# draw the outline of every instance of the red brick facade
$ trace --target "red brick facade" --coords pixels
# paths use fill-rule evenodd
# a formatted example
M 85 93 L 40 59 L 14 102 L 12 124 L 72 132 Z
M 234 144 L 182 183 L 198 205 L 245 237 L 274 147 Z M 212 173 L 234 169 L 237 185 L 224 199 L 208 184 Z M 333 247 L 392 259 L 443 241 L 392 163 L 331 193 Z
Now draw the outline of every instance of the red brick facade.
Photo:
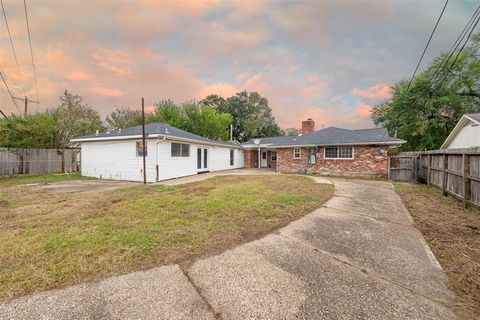
M 294 159 L 294 148 L 285 148 L 277 149 L 277 166 L 276 170 L 279 172 L 290 173 L 300 172 L 317 173 L 329 175 L 350 176 L 376 176 L 387 177 L 387 171 L 388 161 L 387 148 L 384 146 L 354 146 L 354 159 L 324 159 L 324 148 L 319 146 L 315 164 L 308 164 L 308 158 L 311 148 L 301 148 L 301 154 L 300 159 Z
M 258 168 L 258 151 L 259 150 L 256 149 L 252 150 L 245 150 L 244 153 L 244 167 L 247 168 Z M 272 160 L 272 151 L 268 150 L 267 153 L 267 167 L 270 168 L 276 169 L 276 165 L 277 161 L 276 160 Z M 262 149 L 262 152 L 265 152 L 265 149 Z M 263 156 L 261 152 L 261 157 Z

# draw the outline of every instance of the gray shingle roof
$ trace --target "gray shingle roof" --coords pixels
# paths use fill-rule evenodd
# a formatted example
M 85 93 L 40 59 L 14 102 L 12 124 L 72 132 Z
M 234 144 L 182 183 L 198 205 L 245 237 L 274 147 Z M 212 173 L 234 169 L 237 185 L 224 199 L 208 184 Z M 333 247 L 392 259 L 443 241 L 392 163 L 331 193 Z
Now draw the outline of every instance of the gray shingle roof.
M 260 138 L 262 144 L 270 144 L 271 147 L 293 146 L 310 145 L 331 145 L 354 144 L 360 144 L 365 143 L 371 144 L 376 143 L 380 144 L 397 142 L 401 145 L 404 141 L 400 139 L 390 137 L 386 129 L 384 128 L 361 129 L 355 130 L 351 130 L 333 127 L 327 128 L 310 133 L 298 136 L 285 136 L 264 138 Z M 253 144 L 253 138 L 247 142 L 241 144 L 246 145 Z
M 213 144 L 219 144 L 232 147 L 241 147 L 237 144 L 223 141 L 217 141 L 206 138 L 183 130 L 176 128 L 167 124 L 159 123 L 151 123 L 145 125 L 145 131 L 146 135 L 158 134 L 165 135 L 182 139 L 186 139 Z M 80 141 L 84 139 L 101 138 L 111 138 L 127 136 L 135 136 L 142 135 L 142 126 L 136 126 L 132 127 L 126 128 L 119 130 L 115 130 L 108 132 L 103 132 L 96 134 L 92 134 L 74 138 L 73 140 Z

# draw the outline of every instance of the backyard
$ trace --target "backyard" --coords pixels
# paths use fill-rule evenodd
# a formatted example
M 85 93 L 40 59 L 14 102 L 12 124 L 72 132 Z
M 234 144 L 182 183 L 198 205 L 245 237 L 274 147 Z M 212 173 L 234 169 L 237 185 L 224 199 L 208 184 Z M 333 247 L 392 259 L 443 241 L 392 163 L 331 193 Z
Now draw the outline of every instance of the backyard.
M 96 280 L 109 276 L 171 263 L 185 264 L 197 257 L 218 252 L 237 244 L 260 237 L 318 208 L 333 195 L 333 186 L 316 183 L 307 177 L 291 176 L 224 176 L 190 184 L 170 187 L 159 185 L 137 185 L 99 192 L 62 193 L 38 188 L 46 183 L 69 179 L 78 179 L 79 176 L 50 176 L 0 179 L 0 241 L 2 245 L 0 253 L 0 300 L 6 299 L 81 282 Z
M 418 228 L 423 234 L 448 277 L 451 289 L 455 292 L 458 298 L 456 311 L 460 319 L 480 319 L 480 211 L 472 208 L 464 208 L 459 201 L 451 197 L 444 197 L 440 190 L 425 185 L 406 183 L 396 183 L 395 188 L 409 210 Z

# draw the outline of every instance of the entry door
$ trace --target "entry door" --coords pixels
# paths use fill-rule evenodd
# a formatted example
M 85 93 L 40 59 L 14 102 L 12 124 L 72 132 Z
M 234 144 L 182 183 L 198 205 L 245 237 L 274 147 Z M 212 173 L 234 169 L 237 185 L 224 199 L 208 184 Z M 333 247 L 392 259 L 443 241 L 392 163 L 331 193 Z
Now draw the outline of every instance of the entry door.
M 208 149 L 204 148 L 197 148 L 197 170 L 200 171 L 208 171 Z
M 267 167 L 267 151 L 262 151 L 261 154 L 261 167 Z

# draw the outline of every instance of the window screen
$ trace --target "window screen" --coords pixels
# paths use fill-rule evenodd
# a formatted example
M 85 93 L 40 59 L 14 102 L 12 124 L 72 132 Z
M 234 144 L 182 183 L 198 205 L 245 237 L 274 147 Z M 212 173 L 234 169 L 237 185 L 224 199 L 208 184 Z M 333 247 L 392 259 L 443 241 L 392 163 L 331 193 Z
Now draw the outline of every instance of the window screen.
M 171 143 L 171 156 L 174 157 L 189 157 L 190 144 Z
M 330 159 L 340 158 L 341 159 L 353 159 L 353 147 L 349 146 L 345 146 L 347 147 L 325 147 L 325 158 Z
M 272 161 L 276 161 L 277 159 L 277 153 L 276 151 L 272 151 L 271 155 L 271 159 Z
M 230 149 L 230 165 L 233 166 L 234 164 L 234 150 L 232 149 Z
M 301 157 L 301 149 L 299 148 L 294 148 L 294 158 L 298 159 L 299 158 Z
M 140 141 L 136 142 L 136 156 L 139 157 L 143 157 L 143 152 L 144 152 L 142 147 L 142 143 L 143 142 Z M 147 145 L 147 141 L 145 144 L 145 156 L 149 155 L 148 154 Z

